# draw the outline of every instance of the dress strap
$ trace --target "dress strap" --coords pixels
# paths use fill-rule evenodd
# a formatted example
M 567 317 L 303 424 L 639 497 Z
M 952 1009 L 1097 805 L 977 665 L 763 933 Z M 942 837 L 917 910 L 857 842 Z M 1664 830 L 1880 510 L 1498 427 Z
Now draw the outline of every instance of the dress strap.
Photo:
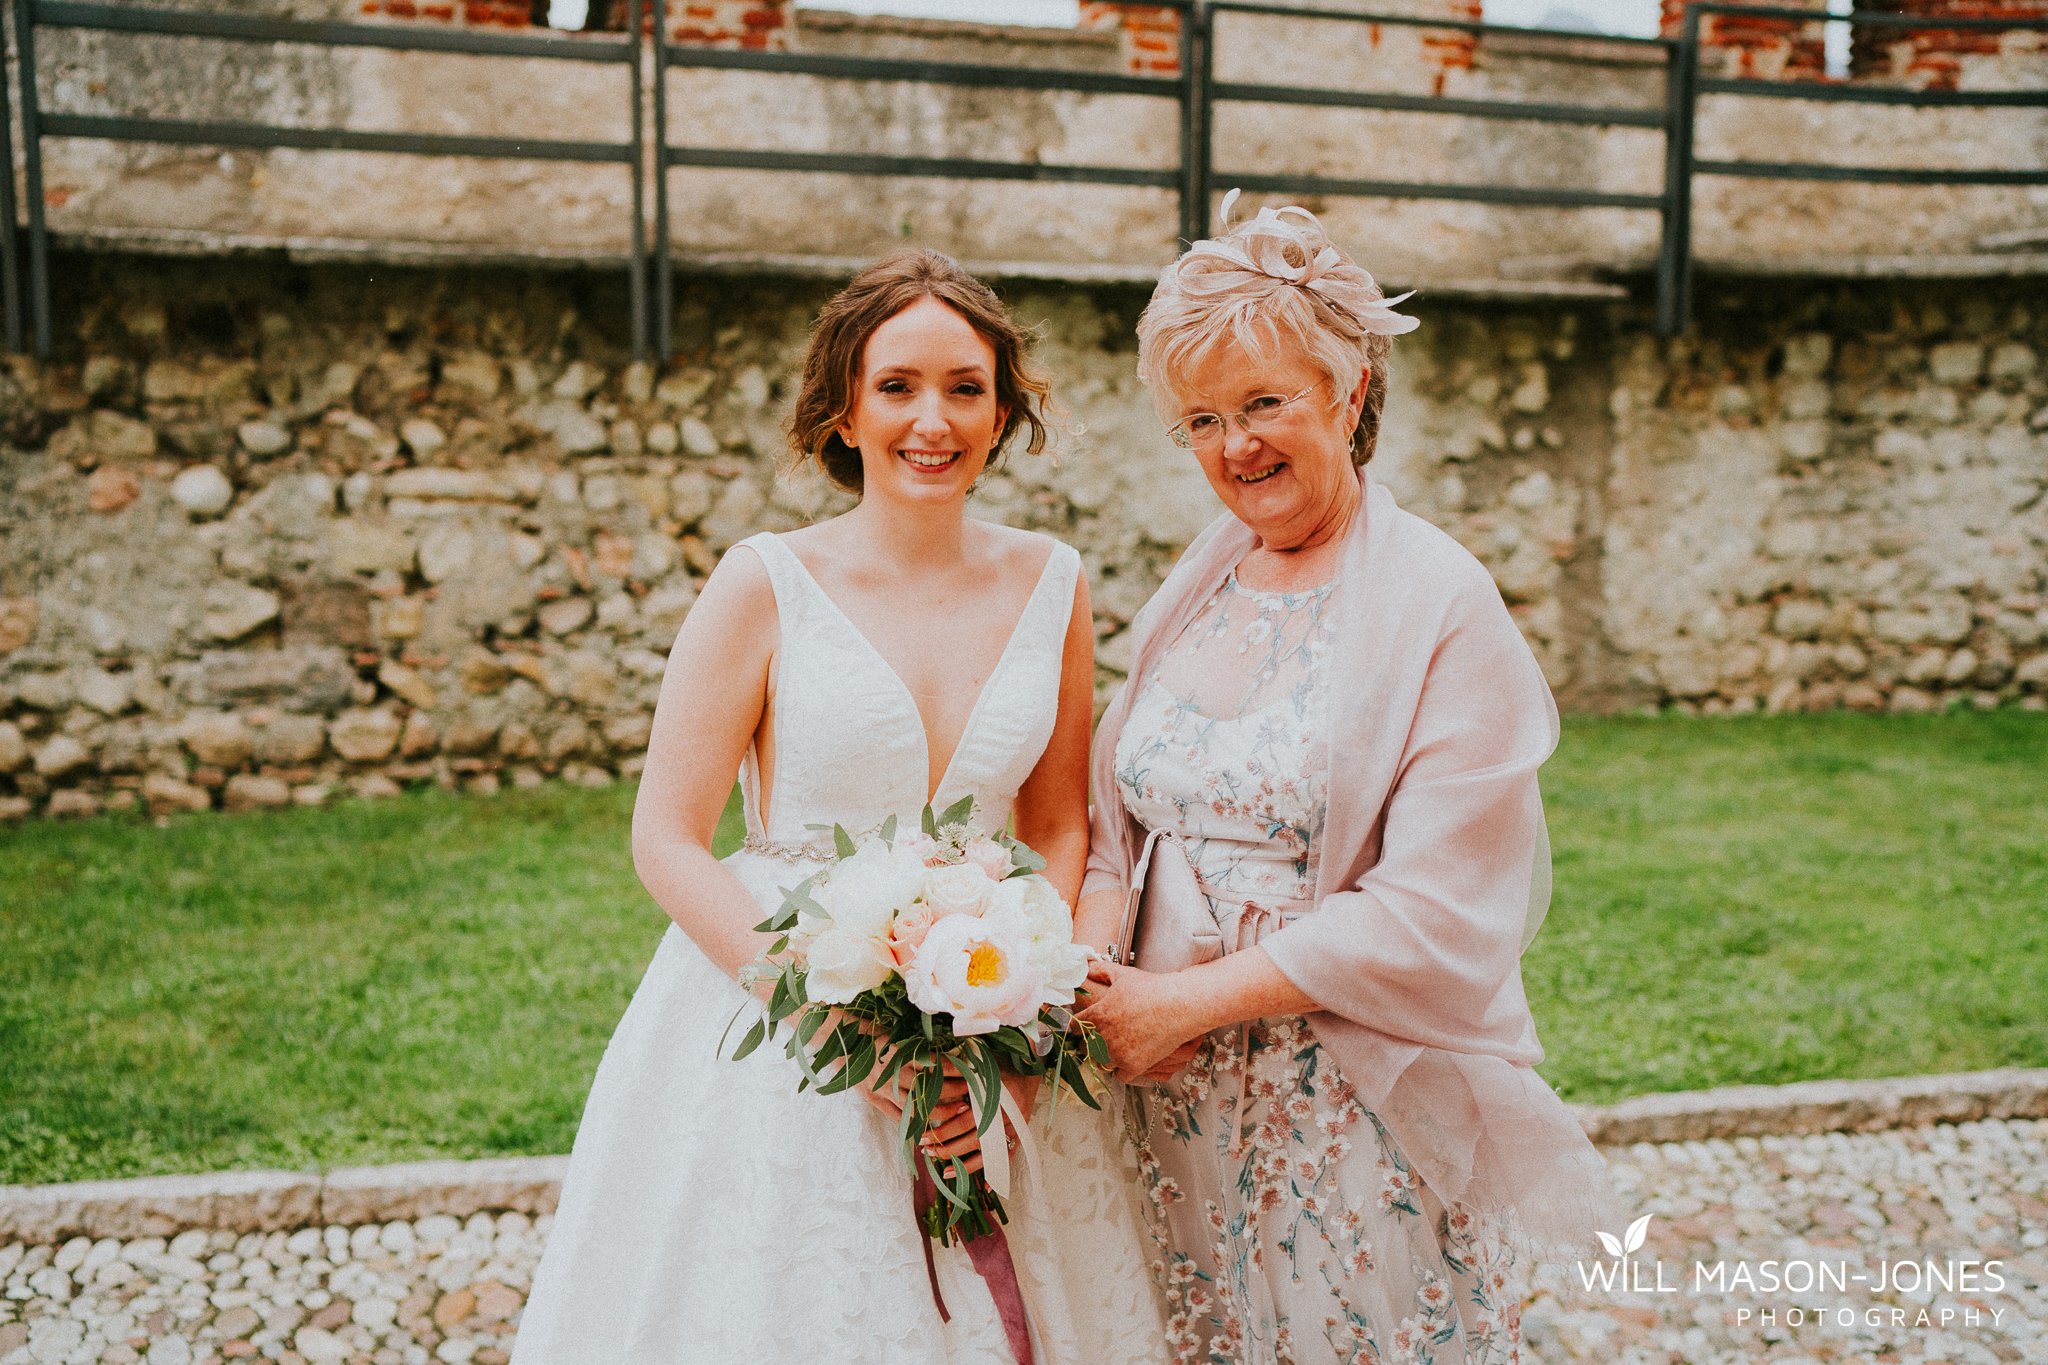
M 745 547 L 752 550 L 760 557 L 769 576 L 779 612 L 786 612 L 806 597 L 810 579 L 797 558 L 775 533 L 762 531 L 739 542 L 733 548 Z

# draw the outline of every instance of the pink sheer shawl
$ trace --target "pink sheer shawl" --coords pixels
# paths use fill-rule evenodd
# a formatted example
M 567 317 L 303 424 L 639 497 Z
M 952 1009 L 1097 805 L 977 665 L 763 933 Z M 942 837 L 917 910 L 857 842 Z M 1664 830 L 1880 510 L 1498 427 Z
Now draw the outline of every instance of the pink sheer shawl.
M 1566 1108 L 1532 1067 L 1543 1058 L 1518 967 L 1543 822 L 1536 774 L 1558 741 L 1557 713 L 1547 685 L 1486 570 L 1447 534 L 1397 507 L 1390 492 L 1361 473 L 1366 501 L 1344 544 L 1337 620 L 1327 663 L 1331 779 L 1313 912 L 1261 941 L 1283 973 L 1324 1008 L 1308 1019 L 1367 1107 L 1378 1115 L 1438 1197 L 1489 1217 L 1538 1252 L 1575 1254 L 1591 1249 L 1595 1227 L 1612 1228 L 1612 1194 L 1602 1161 Z M 1134 623 L 1133 682 L 1141 679 L 1256 539 L 1228 513 L 1202 532 Z M 1093 844 L 1083 893 L 1126 887 L 1141 828 L 1124 809 L 1113 774 L 1117 741 L 1136 697 L 1129 683 L 1110 704 L 1093 744 Z

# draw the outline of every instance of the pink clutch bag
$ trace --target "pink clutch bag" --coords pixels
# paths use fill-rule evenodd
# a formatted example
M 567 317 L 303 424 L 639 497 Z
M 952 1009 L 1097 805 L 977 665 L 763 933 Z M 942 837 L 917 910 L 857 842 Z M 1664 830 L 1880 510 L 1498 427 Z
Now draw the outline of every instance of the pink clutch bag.
M 1161 829 L 1148 835 L 1136 864 L 1118 941 L 1114 946 L 1115 960 L 1154 973 L 1170 973 L 1217 959 L 1225 952 L 1222 935 L 1198 882 L 1183 840 Z

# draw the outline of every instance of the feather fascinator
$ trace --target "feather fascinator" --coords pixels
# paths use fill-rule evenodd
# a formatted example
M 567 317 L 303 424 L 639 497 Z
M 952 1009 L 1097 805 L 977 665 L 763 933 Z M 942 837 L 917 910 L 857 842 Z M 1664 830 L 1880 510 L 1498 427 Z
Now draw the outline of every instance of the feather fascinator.
M 1421 319 L 1393 312 L 1393 306 L 1412 296 L 1414 291 L 1386 299 L 1369 273 L 1345 257 L 1328 239 L 1315 215 L 1301 207 L 1262 208 L 1254 219 L 1233 228 L 1230 217 L 1241 191 L 1233 189 L 1224 198 L 1220 214 L 1224 235 L 1195 242 L 1165 273 L 1189 300 L 1221 302 L 1230 297 L 1258 293 L 1277 281 L 1304 289 L 1363 334 L 1400 335 L 1419 327 Z

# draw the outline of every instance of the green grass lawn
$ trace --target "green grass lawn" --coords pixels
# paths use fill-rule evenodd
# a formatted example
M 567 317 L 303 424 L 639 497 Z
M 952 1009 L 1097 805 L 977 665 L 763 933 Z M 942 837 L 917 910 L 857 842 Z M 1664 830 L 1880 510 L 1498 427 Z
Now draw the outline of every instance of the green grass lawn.
M 233 1167 L 294 1167 L 567 1150 L 597 1057 L 667 922 L 637 886 L 626 849 L 631 792 L 559 787 L 482 799 L 425 794 L 316 812 L 185 817 L 165 831 L 138 819 L 0 829 L 0 1182 L 34 1182 Z M 1545 777 L 1558 876 L 1552 917 L 1523 965 L 1550 1059 L 1541 1069 L 1569 1098 L 1598 1102 L 1646 1091 L 2048 1063 L 2048 716 L 2006 712 L 1942 717 L 1573 721 Z

